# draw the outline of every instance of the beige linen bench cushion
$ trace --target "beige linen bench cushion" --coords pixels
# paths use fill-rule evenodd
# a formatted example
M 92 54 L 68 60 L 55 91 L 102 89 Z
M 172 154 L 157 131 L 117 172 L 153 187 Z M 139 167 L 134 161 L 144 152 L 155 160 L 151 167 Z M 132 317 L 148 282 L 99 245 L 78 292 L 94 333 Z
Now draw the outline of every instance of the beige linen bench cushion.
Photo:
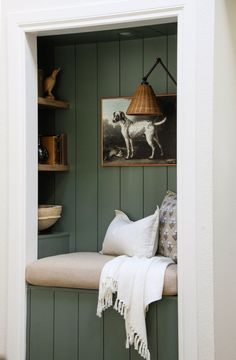
M 78 252 L 76 253 L 72 253 L 48 257 L 38 260 L 27 266 L 26 271 L 26 281 L 30 284 L 40 286 L 45 286 L 69 288 L 92 289 L 98 289 L 100 276 L 102 269 L 106 262 L 114 258 L 113 256 L 104 255 L 94 252 Z M 165 295 L 177 295 L 177 264 L 172 264 L 166 269 L 163 293 Z

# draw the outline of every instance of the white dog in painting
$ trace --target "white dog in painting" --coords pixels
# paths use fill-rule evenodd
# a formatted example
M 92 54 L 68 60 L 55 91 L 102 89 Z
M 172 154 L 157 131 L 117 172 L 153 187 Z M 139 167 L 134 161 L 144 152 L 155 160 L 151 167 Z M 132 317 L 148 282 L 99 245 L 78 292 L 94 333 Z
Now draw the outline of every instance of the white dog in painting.
M 155 142 L 159 146 L 162 156 L 163 154 L 163 150 L 158 138 L 157 134 L 155 134 L 155 126 L 158 126 L 166 122 L 166 116 L 162 121 L 158 122 L 153 122 L 149 120 L 143 120 L 134 122 L 127 118 L 123 111 L 115 111 L 113 114 L 113 123 L 119 123 L 121 128 L 121 132 L 124 138 L 126 146 L 127 152 L 126 160 L 134 157 L 133 139 L 139 135 L 145 135 L 147 143 L 151 148 L 151 154 L 149 159 L 153 159 L 155 150 Z

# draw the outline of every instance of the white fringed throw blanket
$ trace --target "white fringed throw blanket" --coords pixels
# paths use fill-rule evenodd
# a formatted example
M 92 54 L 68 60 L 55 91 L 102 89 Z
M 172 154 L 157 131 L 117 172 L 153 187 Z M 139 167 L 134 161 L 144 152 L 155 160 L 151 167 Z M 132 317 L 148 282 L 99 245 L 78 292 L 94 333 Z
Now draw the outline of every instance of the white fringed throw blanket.
M 130 345 L 134 345 L 134 347 L 144 359 L 150 360 L 150 353 L 148 349 L 146 329 L 145 316 L 149 304 L 162 298 L 165 271 L 168 265 L 174 262 L 169 258 L 159 256 L 151 258 L 129 257 L 125 255 L 121 255 L 106 263 L 101 274 L 99 288 L 99 293 L 97 309 L 97 314 L 100 318 L 103 311 L 113 305 L 113 293 L 117 292 L 117 296 L 114 307 L 120 314 L 124 316 L 126 332 L 126 346 L 128 349 Z

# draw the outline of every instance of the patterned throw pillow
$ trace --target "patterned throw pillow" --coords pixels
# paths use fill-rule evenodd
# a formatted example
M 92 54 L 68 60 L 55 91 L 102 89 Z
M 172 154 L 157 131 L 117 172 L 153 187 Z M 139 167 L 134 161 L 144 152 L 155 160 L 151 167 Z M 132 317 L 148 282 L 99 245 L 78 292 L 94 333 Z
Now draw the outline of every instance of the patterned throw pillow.
M 177 263 L 177 194 L 171 191 L 167 191 L 166 195 L 163 201 L 160 209 L 159 232 L 159 244 L 158 253 L 161 255 L 172 258 Z

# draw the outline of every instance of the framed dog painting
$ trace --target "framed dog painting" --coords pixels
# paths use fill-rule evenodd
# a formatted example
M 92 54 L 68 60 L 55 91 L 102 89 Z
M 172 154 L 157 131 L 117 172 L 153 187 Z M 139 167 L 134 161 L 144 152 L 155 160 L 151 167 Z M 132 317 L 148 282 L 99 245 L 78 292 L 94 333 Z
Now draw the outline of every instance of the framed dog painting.
M 125 115 L 131 100 L 131 97 L 101 98 L 101 132 L 102 152 L 101 157 L 103 166 L 176 166 L 176 95 L 170 94 L 158 96 L 158 98 L 163 114 L 161 117 L 151 116 L 133 116 Z

